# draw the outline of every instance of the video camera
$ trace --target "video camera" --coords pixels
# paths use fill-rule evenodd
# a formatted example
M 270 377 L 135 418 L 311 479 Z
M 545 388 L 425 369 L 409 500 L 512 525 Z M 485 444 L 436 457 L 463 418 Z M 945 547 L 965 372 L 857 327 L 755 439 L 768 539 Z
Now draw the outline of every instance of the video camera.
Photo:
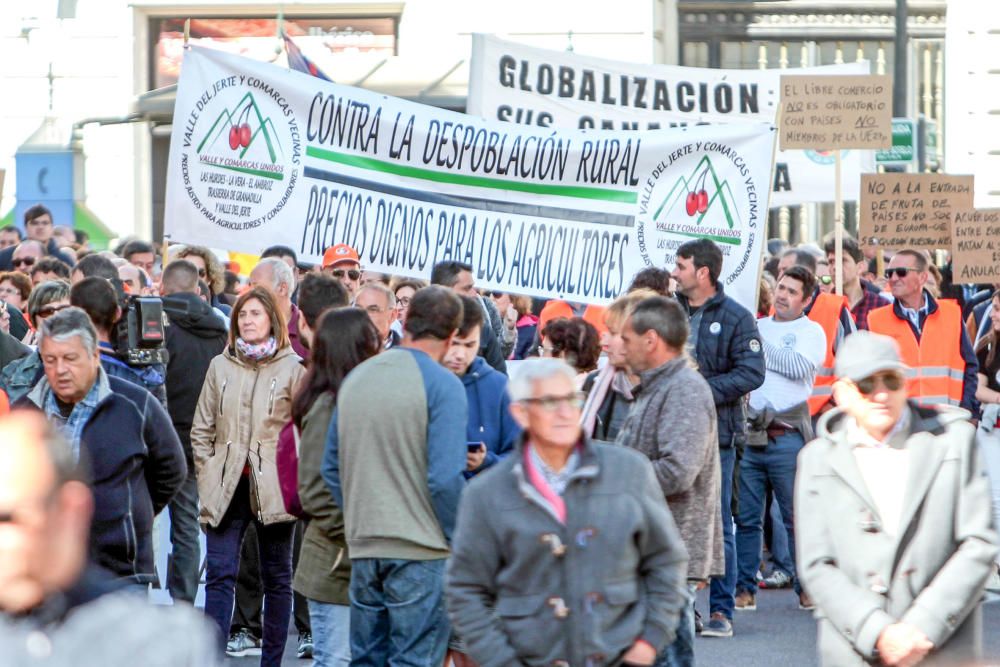
M 165 345 L 163 314 L 163 303 L 161 298 L 132 295 L 126 292 L 122 280 L 112 280 L 122 314 L 115 327 L 112 338 L 112 345 L 117 356 L 129 366 L 145 366 L 167 363 L 168 355 Z

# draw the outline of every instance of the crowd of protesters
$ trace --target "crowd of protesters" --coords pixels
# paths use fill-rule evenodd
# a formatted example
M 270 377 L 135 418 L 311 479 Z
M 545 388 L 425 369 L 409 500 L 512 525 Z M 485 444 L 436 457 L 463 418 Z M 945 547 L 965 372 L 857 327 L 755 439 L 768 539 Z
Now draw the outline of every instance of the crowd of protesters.
M 245 277 L 206 247 L 174 244 L 166 251 L 138 239 L 96 252 L 83 234 L 55 225 L 49 210 L 35 205 L 20 228 L 0 228 L 0 409 L 0 431 L 19 443 L 0 452 L 0 513 L 7 524 L 30 521 L 66 531 L 64 560 L 31 556 L 54 548 L 56 537 L 0 544 L 0 627 L 28 642 L 9 650 L 35 656 L 89 651 L 67 619 L 80 612 L 109 623 L 131 613 L 144 632 L 188 639 L 162 649 L 175 665 L 213 664 L 217 655 L 261 655 L 261 665 L 281 665 L 291 623 L 298 632 L 297 656 L 321 665 L 694 665 L 697 637 L 731 638 L 761 590 L 792 588 L 801 609 L 819 609 L 824 664 L 916 665 L 927 656 L 976 658 L 978 601 L 996 567 L 994 519 L 1000 517 L 1000 291 L 989 285 L 958 285 L 923 251 L 874 253 L 845 238 L 839 264 L 834 243 L 793 247 L 770 241 L 755 313 L 724 293 L 721 250 L 707 239 L 681 244 L 673 271 L 652 267 L 635 275 L 626 293 L 606 307 L 476 289 L 476 267 L 453 260 L 434 265 L 428 282 L 367 271 L 354 247 L 338 243 L 311 267 L 286 246 L 267 247 Z M 148 361 L 125 355 L 122 330 L 133 296 L 161 299 L 164 355 Z M 164 579 L 178 612 L 137 610 L 135 594 L 160 581 L 154 566 L 153 518 L 166 508 L 170 518 L 170 565 Z M 919 526 L 921 494 L 931 494 L 931 524 L 952 531 L 936 539 Z M 204 621 L 192 616 L 204 570 Z M 103 595 L 131 595 L 115 607 L 94 606 Z M 27 462 L 36 474 L 16 480 L 9 467 Z M 941 479 L 920 481 L 944 461 L 952 462 Z M 696 592 L 708 586 L 707 608 L 695 609 Z M 882 570 L 857 562 L 867 549 Z M 931 437 L 949 456 L 924 452 Z M 858 505 L 862 519 L 835 511 Z

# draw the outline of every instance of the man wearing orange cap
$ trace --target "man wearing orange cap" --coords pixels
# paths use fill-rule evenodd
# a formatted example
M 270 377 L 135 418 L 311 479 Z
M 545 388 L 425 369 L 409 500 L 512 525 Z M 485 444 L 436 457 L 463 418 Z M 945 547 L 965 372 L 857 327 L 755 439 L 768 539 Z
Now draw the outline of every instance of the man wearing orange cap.
M 324 253 L 322 265 L 322 271 L 331 275 L 342 283 L 352 300 L 358 290 L 362 273 L 359 256 L 356 250 L 347 244 L 340 243 L 330 247 Z

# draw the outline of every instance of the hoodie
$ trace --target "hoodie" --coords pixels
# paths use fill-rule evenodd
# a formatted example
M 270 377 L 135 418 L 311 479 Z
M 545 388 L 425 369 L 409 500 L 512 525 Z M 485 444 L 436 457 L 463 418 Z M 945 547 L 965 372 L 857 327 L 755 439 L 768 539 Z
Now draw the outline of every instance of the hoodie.
M 164 298 L 164 309 L 170 323 L 165 328 L 165 341 L 169 356 L 167 367 L 167 405 L 171 420 L 184 448 L 189 466 L 193 466 L 190 438 L 190 432 L 195 410 L 209 366 L 213 358 L 221 354 L 227 343 L 228 332 L 224 323 L 214 310 L 197 295 L 189 293 L 177 293 Z
M 514 420 L 509 410 L 510 400 L 507 390 L 508 377 L 495 370 L 481 357 L 477 356 L 461 379 L 465 388 L 468 407 L 467 442 L 484 442 L 488 450 L 483 463 L 479 469 L 464 474 L 469 478 L 492 466 L 513 449 L 515 442 L 521 433 L 521 429 Z

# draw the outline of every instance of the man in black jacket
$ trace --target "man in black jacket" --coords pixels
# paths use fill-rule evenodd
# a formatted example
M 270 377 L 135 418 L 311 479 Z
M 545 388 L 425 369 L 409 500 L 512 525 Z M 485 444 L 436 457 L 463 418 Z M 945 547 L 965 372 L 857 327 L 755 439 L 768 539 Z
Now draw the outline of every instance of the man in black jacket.
M 54 226 L 51 211 L 39 203 L 25 210 L 24 221 L 27 239 L 38 241 L 41 245 L 46 255 L 56 258 L 70 266 L 74 264 L 73 259 L 61 252 L 53 236 Z M 0 271 L 9 271 L 13 269 L 12 260 L 14 252 L 17 245 L 0 250 Z
M 161 293 L 169 323 L 165 330 L 165 341 L 169 356 L 166 381 L 169 415 L 183 447 L 188 466 L 188 475 L 170 505 L 172 555 L 167 578 L 168 591 L 175 600 L 183 600 L 193 604 L 197 592 L 200 564 L 197 486 L 190 439 L 190 431 L 196 406 L 208 368 L 213 358 L 222 353 L 227 341 L 227 330 L 223 321 L 198 294 L 198 268 L 188 260 L 174 260 L 163 271 Z
M 65 434 L 75 456 L 86 466 L 94 498 L 94 520 L 91 530 L 91 552 L 96 563 L 126 581 L 143 587 L 155 579 L 152 543 L 153 517 L 168 504 L 187 474 L 183 451 L 165 411 L 146 389 L 120 378 L 109 377 L 100 364 L 97 332 L 83 309 L 70 307 L 46 319 L 41 326 L 39 349 L 46 373 L 17 405 L 41 410 Z
M 710 601 L 711 619 L 704 625 L 703 636 L 732 637 L 732 618 L 735 605 L 736 555 L 732 513 L 733 480 L 738 448 L 744 444 L 746 435 L 745 395 L 764 384 L 765 368 L 762 346 L 754 317 L 748 310 L 726 295 L 718 281 L 724 258 L 715 243 L 706 239 L 685 242 L 677 250 L 676 267 L 671 275 L 678 283 L 677 298 L 690 318 L 689 350 L 710 387 L 716 404 L 722 477 L 721 504 L 726 570 L 724 579 L 712 578 Z

